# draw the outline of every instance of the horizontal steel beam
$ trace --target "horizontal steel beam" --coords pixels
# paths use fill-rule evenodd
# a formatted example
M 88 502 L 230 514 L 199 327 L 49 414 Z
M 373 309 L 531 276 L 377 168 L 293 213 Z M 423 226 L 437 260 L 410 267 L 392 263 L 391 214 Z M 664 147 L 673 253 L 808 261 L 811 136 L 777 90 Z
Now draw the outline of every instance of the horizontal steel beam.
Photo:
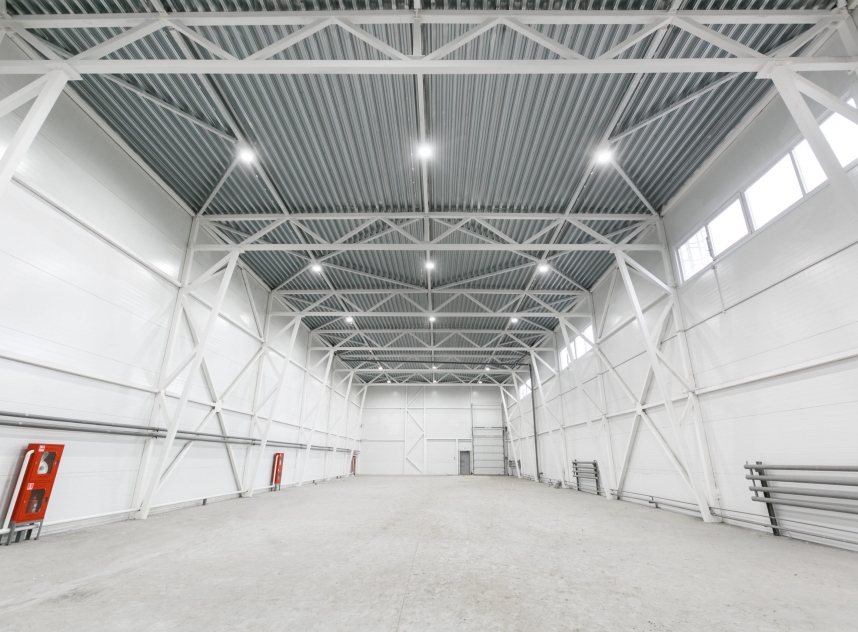
M 486 220 L 507 220 L 552 221 L 563 219 L 586 221 L 632 221 L 654 223 L 655 219 L 651 214 L 633 213 L 557 213 L 535 212 L 531 213 L 521 212 L 441 211 L 419 212 L 390 210 L 383 212 L 349 212 L 289 213 L 288 218 L 293 220 L 310 221 L 346 221 L 376 219 L 423 219 L 427 217 L 434 220 L 472 218 Z M 200 216 L 199 221 L 206 223 L 264 221 L 273 221 L 283 219 L 284 214 L 215 214 Z
M 506 352 L 519 354 L 534 351 L 543 351 L 547 352 L 554 351 L 554 348 L 538 347 L 479 347 L 475 346 L 467 347 L 398 347 L 365 346 L 361 347 L 311 347 L 310 351 L 335 351 L 341 355 L 345 353 L 362 353 L 370 351 L 377 352 L 404 353 L 425 353 L 429 354 L 450 353 L 502 353 Z
M 418 15 L 423 24 L 478 24 L 492 18 L 509 18 L 528 25 L 553 24 L 648 24 L 654 20 L 674 17 L 692 19 L 703 24 L 811 24 L 832 16 L 828 10 L 741 10 L 623 11 L 577 11 L 491 10 L 470 11 L 466 10 L 430 10 L 348 11 L 180 12 L 170 13 L 163 22 L 177 22 L 185 26 L 244 26 L 307 25 L 319 20 L 332 18 L 345 19 L 354 24 L 411 24 Z M 15 23 L 27 29 L 88 28 L 131 28 L 154 18 L 161 18 L 161 14 L 129 13 L 106 13 L 102 14 L 23 15 L 0 21 L 0 26 Z
M 381 370 L 371 368 L 361 369 L 349 369 L 358 374 L 374 374 L 383 375 L 387 373 L 396 373 L 400 374 L 404 373 L 415 374 L 433 374 L 437 375 L 446 374 L 462 374 L 481 375 L 504 374 L 517 373 L 528 368 L 525 366 L 519 369 L 494 368 L 490 371 L 458 368 L 452 369 L 440 369 L 436 370 L 430 369 L 415 369 L 399 368 L 393 369 L 385 367 Z
M 273 244 L 269 243 L 240 245 L 216 244 L 194 245 L 192 249 L 198 252 L 226 252 L 239 251 L 243 252 L 278 251 L 409 251 L 424 253 L 428 250 L 435 251 L 547 251 L 562 252 L 585 251 L 601 251 L 612 252 L 616 250 L 631 252 L 651 251 L 658 252 L 663 247 L 653 244 L 607 244 L 601 243 L 579 244 L 537 244 L 533 243 L 525 244 L 467 244 L 422 242 L 413 243 L 390 244 L 386 243 L 374 244 L 361 243 L 353 244 L 308 243 L 304 244 Z
M 431 316 L 437 318 L 510 318 L 514 317 L 523 318 L 556 318 L 583 317 L 590 318 L 590 315 L 556 312 L 443 312 L 366 312 L 325 311 L 321 312 L 302 312 L 276 313 L 271 315 L 284 315 L 308 317 L 343 317 L 347 316 L 360 317 L 403 318 L 414 318 L 427 319 Z
M 552 333 L 541 329 L 526 329 L 527 324 L 525 323 L 523 328 L 520 323 L 515 328 L 495 329 L 471 329 L 461 328 L 451 329 L 447 328 L 417 329 L 412 328 L 406 329 L 397 329 L 393 328 L 379 329 L 371 329 L 361 328 L 358 333 L 365 334 L 396 334 L 408 332 L 418 334 L 441 334 L 452 333 L 479 334 L 499 334 L 512 333 L 518 335 L 546 335 L 546 333 Z M 321 329 L 316 329 L 312 332 L 319 335 L 332 334 L 352 334 L 356 333 L 356 328 L 350 329 L 333 329 L 329 330 Z M 289 317 L 293 314 L 288 313 Z
M 651 59 L 577 60 L 432 60 L 420 59 L 398 60 L 309 60 L 305 61 L 277 60 L 77 60 L 59 61 L 5 60 L 0 63 L 0 75 L 41 75 L 60 69 L 76 79 L 78 75 L 123 74 L 127 75 L 150 74 L 244 75 L 257 74 L 413 75 L 480 74 L 504 75 L 539 74 L 619 74 L 714 73 L 727 72 L 760 73 L 776 64 L 798 72 L 841 71 L 845 72 L 858 70 L 858 57 L 801 58 L 781 57 Z
M 533 295 L 580 296 L 587 293 L 582 291 L 542 289 L 525 290 L 504 288 L 490 289 L 473 289 L 453 287 L 451 288 L 440 288 L 432 290 L 433 295 L 455 294 L 494 295 L 515 295 L 526 296 Z M 314 296 L 327 295 L 331 296 L 346 295 L 418 295 L 427 293 L 427 289 L 338 289 L 334 291 L 328 289 L 310 290 L 276 290 L 273 294 L 287 296 L 299 296 L 303 295 Z

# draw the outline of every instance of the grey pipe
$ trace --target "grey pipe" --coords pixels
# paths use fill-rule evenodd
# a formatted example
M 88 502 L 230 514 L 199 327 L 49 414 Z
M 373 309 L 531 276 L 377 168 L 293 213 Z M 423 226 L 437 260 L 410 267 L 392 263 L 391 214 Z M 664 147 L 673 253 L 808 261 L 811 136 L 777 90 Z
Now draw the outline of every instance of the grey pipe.
M 858 493 L 821 490 L 816 490 L 805 488 L 775 487 L 771 487 L 749 486 L 749 490 L 757 492 L 764 492 L 782 494 L 832 498 L 850 500 L 858 500 Z
M 833 465 L 829 466 L 819 465 L 780 465 L 758 464 L 747 464 L 743 465 L 745 469 L 758 470 L 786 470 L 809 471 L 831 471 L 854 472 L 858 472 L 858 466 L 849 466 Z
M 0 420 L 0 426 L 69 432 L 78 432 L 119 436 L 150 438 L 164 438 L 166 430 L 154 427 L 138 426 L 133 426 L 125 424 L 109 424 L 102 422 L 94 422 L 92 427 L 79 427 L 37 423 L 30 421 L 12 421 Z M 215 435 L 207 433 L 197 433 L 185 431 L 178 431 L 176 437 L 180 440 L 231 444 L 236 445 L 260 445 L 261 441 L 255 438 Z M 307 444 L 274 441 L 270 440 L 266 442 L 268 446 L 301 449 L 305 449 Z M 342 448 L 335 449 L 331 446 L 311 446 L 311 450 L 348 453 L 350 450 Z M 77 424 L 90 425 L 88 421 L 72 420 Z M 27 415 L 29 420 L 37 417 Z M 24 417 L 24 415 L 16 414 L 15 416 Z M 110 430 L 115 426 L 117 430 Z M 359 455 L 359 450 L 354 452 Z
M 761 502 L 773 505 L 780 505 L 797 507 L 844 513 L 853 514 L 858 515 L 858 507 L 854 507 L 831 503 L 819 503 L 781 499 L 764 498 L 755 496 L 750 499 L 755 502 Z
M 830 485 L 837 485 L 858 486 L 858 478 L 822 477 L 779 476 L 763 475 L 745 475 L 746 480 L 754 480 L 778 482 L 799 483 L 821 484 Z

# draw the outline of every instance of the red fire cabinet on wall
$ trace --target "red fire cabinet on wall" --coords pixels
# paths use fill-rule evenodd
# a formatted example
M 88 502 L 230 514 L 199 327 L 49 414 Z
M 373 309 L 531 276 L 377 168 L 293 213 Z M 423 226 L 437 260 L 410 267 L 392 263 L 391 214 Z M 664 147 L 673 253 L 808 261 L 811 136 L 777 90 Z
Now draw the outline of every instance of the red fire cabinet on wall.
M 35 539 L 38 539 L 58 470 L 64 446 L 56 444 L 28 444 L 25 454 L 25 464 L 20 478 L 21 482 L 12 508 L 6 544 L 20 541 L 22 535 L 26 532 L 26 539 L 30 538 L 32 531 L 36 530 Z
M 272 485 L 275 490 L 279 490 L 281 485 L 283 464 L 284 453 L 274 453 L 274 459 L 272 477 Z

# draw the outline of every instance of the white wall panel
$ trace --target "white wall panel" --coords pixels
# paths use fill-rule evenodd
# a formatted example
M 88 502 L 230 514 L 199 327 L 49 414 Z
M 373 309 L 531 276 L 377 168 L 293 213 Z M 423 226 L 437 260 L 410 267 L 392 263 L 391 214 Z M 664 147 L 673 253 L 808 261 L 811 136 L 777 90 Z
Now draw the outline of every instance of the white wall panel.
M 176 298 L 178 279 L 191 223 L 190 216 L 85 114 L 66 97 L 61 97 L 0 203 L 0 268 L 0 410 L 22 413 L 148 426 Z M 144 439 L 86 433 L 0 427 L 0 506 L 6 507 L 28 441 L 65 443 L 63 463 L 47 518 L 49 522 L 129 509 L 142 460 Z M 271 430 L 270 440 L 359 449 L 359 391 L 353 388 L 346 416 L 345 383 L 331 393 L 332 380 L 340 381 L 343 374 L 332 374 L 324 386 L 325 363 L 312 368 L 313 377 L 305 378 L 307 365 L 316 363 L 322 354 L 308 355 L 308 331 L 301 327 Z M 250 300 L 264 318 L 268 292 L 251 276 L 239 272 L 230 281 L 222 316 L 217 320 L 205 358 L 216 391 L 221 395 L 258 351 L 262 342 Z M 154 500 L 155 506 L 239 490 L 224 445 L 196 441 Z M 313 450 L 308 452 L 268 446 L 251 485 L 261 487 L 269 484 L 273 452 L 285 452 L 284 484 L 294 483 L 301 472 L 305 481 L 344 475 L 349 453 Z M 227 434 L 245 437 L 252 432 L 251 415 L 257 384 L 257 369 L 254 365 L 225 401 L 222 413 Z M 214 398 L 201 372 L 192 375 L 191 399 L 179 423 L 182 429 L 199 428 Z M 199 330 L 204 328 L 220 277 L 200 286 L 187 304 Z M 179 327 L 172 369 L 193 349 L 191 332 L 184 323 Z M 271 389 L 284 362 L 278 357 L 263 370 L 260 393 Z M 0 146 L 9 141 L 24 109 L 0 121 Z M 245 445 L 232 446 L 240 475 L 249 452 Z M 0 76 L 0 99 L 23 80 Z M 187 368 L 167 392 L 177 395 L 189 377 Z M 273 343 L 273 348 L 289 352 L 289 332 Z M 202 431 L 220 433 L 218 418 L 213 415 Z M 151 478 L 161 442 L 156 442 L 147 477 Z M 177 455 L 185 442 L 177 440 L 170 457 Z M 177 399 L 167 397 L 167 410 L 175 410 Z M 275 319 L 272 328 L 285 326 L 286 319 Z M 0 55 L 10 52 L 7 38 Z M 260 423 L 267 424 L 267 406 Z

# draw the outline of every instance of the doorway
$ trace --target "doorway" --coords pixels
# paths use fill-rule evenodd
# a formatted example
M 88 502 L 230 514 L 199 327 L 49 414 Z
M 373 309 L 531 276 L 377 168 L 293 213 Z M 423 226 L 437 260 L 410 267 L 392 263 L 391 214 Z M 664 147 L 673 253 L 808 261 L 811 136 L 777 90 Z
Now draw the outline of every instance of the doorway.
M 459 475 L 471 475 L 471 455 L 470 451 L 459 451 Z

